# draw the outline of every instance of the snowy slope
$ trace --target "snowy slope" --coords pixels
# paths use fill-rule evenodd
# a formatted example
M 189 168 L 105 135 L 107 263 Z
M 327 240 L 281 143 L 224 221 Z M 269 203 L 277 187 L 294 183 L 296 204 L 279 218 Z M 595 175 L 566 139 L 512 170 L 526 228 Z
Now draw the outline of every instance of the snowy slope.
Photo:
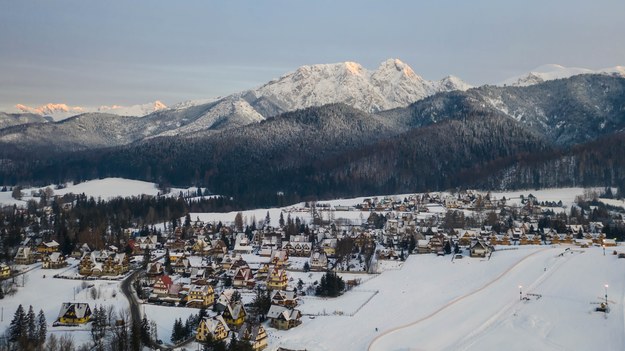
M 623 261 L 610 254 L 604 257 L 600 248 L 566 251 L 564 246 L 551 247 L 532 247 L 496 252 L 490 260 L 467 258 L 452 262 L 449 258 L 430 255 L 411 255 L 401 269 L 387 271 L 359 286 L 356 293 L 347 292 L 342 298 L 346 307 L 361 299 L 361 292 L 379 292 L 352 316 L 344 315 L 317 316 L 313 319 L 303 317 L 303 325 L 289 331 L 278 331 L 270 328 L 270 350 L 275 350 L 278 346 L 290 349 L 347 350 L 501 350 L 503 345 L 510 350 L 593 350 L 598 339 L 606 349 L 615 350 L 625 347 L 623 315 L 623 294 L 625 283 L 620 279 Z M 605 283 L 609 284 L 609 302 L 613 307 L 605 320 L 603 313 L 594 312 L 594 308 L 603 301 Z M 323 304 L 323 301 L 305 300 L 302 308 L 313 309 L 309 304 Z M 519 284 L 522 294 L 530 300 L 519 301 Z M 350 338 L 343 337 L 348 329 Z
M 100 198 L 106 200 L 117 197 L 128 197 L 146 195 L 155 196 L 160 193 L 157 184 L 149 182 L 119 178 L 106 178 L 82 182 L 77 184 L 65 184 L 65 188 L 56 190 L 54 185 L 48 186 L 54 191 L 54 195 L 62 196 L 69 193 L 80 194 L 84 194 L 88 197 Z M 23 197 L 22 200 L 17 200 L 11 197 L 11 191 L 0 192 L 0 207 L 16 205 L 25 207 L 29 200 L 33 200 L 38 201 L 39 199 L 31 195 L 45 189 L 47 187 L 40 187 L 38 188 L 26 188 L 22 190 Z M 184 193 L 188 191 L 197 192 L 197 188 L 192 187 L 187 189 L 177 188 L 171 188 L 170 194 L 177 197 L 181 191 Z
M 439 82 L 425 80 L 414 72 L 409 66 L 398 59 L 387 59 L 372 73 L 356 62 L 349 62 L 304 66 L 295 71 L 250 92 L 254 96 L 258 99 L 263 98 L 278 102 L 283 109 L 288 111 L 313 106 L 317 106 L 333 103 L 341 102 L 368 112 L 373 112 L 407 105 L 437 92 L 461 89 L 465 91 L 468 85 L 456 78 L 452 80 L 448 79 Z
M 527 86 L 541 83 L 545 81 L 566 78 L 576 75 L 583 74 L 615 74 L 625 77 L 625 67 L 621 66 L 618 66 L 596 70 L 574 67 L 566 67 L 556 64 L 548 64 L 537 67 L 529 72 L 518 76 L 512 77 L 500 83 L 500 85 L 521 86 Z

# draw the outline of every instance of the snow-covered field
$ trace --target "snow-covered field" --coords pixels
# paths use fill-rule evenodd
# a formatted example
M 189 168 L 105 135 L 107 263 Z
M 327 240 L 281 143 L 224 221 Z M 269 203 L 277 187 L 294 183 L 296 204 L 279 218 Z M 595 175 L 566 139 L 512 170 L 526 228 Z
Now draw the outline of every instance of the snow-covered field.
M 41 262 L 27 267 L 32 270 L 15 278 L 15 282 L 18 286 L 15 294 L 0 300 L 0 306 L 2 313 L 0 320 L 0 334 L 3 334 L 8 327 L 19 304 L 22 304 L 26 311 L 31 304 L 36 314 L 43 309 L 48 326 L 48 333 L 62 334 L 70 333 L 77 345 L 90 342 L 91 336 L 88 326 L 76 327 L 52 327 L 59 314 L 62 302 L 81 302 L 88 303 L 92 309 L 97 306 L 112 306 L 117 313 L 129 308 L 128 302 L 119 289 L 119 281 L 92 280 L 88 281 L 54 278 L 51 276 L 64 271 L 77 269 L 68 267 L 61 269 L 41 269 Z M 77 260 L 69 259 L 69 264 L 73 266 L 77 264 Z
M 55 184 L 48 187 L 54 190 L 54 195 L 64 195 L 69 193 L 80 194 L 84 193 L 88 197 L 100 198 L 105 200 L 117 197 L 125 197 L 145 195 L 151 195 L 155 196 L 159 193 L 159 189 L 155 183 L 119 178 L 103 178 L 105 179 L 91 180 L 76 184 L 67 183 L 64 189 L 55 189 Z M 12 198 L 11 191 L 0 192 L 0 206 L 13 205 L 26 206 L 27 201 L 33 199 L 39 202 L 39 198 L 31 196 L 33 192 L 37 192 L 47 187 L 38 187 L 36 188 L 26 188 L 22 190 L 23 198 L 19 200 Z M 193 191 L 197 192 L 197 188 L 190 188 L 186 189 L 176 188 L 172 188 L 169 194 L 177 196 L 180 192 Z
M 354 293 L 348 292 L 336 302 L 345 306 L 357 305 L 363 294 L 358 291 L 379 291 L 354 315 L 316 316 L 313 320 L 305 316 L 302 325 L 289 331 L 277 331 L 269 327 L 271 338 L 270 351 L 280 346 L 293 349 L 332 350 L 501 350 L 588 350 L 600 345 L 604 349 L 619 350 L 625 349 L 624 314 L 625 283 L 622 278 L 625 268 L 625 259 L 619 259 L 609 251 L 606 257 L 598 247 L 565 251 L 565 246 L 551 247 L 524 247 L 519 249 L 495 252 L 491 260 L 466 258 L 452 262 L 449 258 L 430 255 L 411 255 L 400 270 L 385 272 L 359 286 Z M 604 298 L 606 283 L 608 287 L 609 314 L 605 314 L 593 311 Z M 316 303 L 321 309 L 325 302 L 304 299 L 303 309 L 309 309 Z M 520 292 L 529 299 L 520 301 Z
M 429 255 L 412 255 L 401 265 L 377 275 L 345 274 L 344 279 L 362 278 L 362 284 L 337 299 L 325 299 L 308 296 L 302 298 L 300 308 L 304 314 L 302 325 L 285 332 L 268 327 L 270 351 L 282 347 L 295 349 L 326 350 L 499 350 L 504 346 L 510 350 L 588 350 L 598 345 L 611 350 L 625 349 L 624 319 L 625 281 L 621 278 L 625 272 L 625 259 L 619 259 L 608 249 L 606 257 L 598 246 L 585 249 L 563 246 L 548 247 L 528 246 L 514 250 L 496 251 L 490 260 L 471 258 L 451 261 L 449 257 Z M 90 334 L 84 328 L 51 327 L 57 316 L 62 302 L 79 301 L 97 305 L 114 306 L 117 310 L 127 308 L 127 302 L 118 289 L 119 282 L 89 281 L 93 288 L 85 288 L 81 280 L 53 279 L 54 270 L 43 270 L 36 264 L 34 269 L 16 280 L 19 286 L 16 294 L 0 300 L 2 311 L 0 329 L 6 329 L 18 304 L 32 305 L 35 310 L 43 309 L 51 333 L 71 333 L 78 344 L 90 342 Z M 194 309 L 144 305 L 143 310 L 149 319 L 157 322 L 159 338 L 167 342 L 175 318 L 185 319 L 198 311 Z M 307 284 L 320 278 L 320 273 L 288 272 L 293 286 L 300 278 Z M 610 310 L 607 315 L 593 310 L 605 299 L 606 283 Z M 93 300 L 91 289 L 100 289 L 100 296 Z M 616 247 L 617 252 L 625 252 L 625 247 Z

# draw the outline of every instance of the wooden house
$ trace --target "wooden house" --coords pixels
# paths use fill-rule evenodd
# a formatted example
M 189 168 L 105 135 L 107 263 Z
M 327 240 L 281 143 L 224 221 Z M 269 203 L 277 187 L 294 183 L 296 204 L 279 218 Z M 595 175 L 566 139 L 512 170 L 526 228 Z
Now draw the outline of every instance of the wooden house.
M 202 256 L 208 255 L 210 254 L 212 250 L 212 246 L 210 241 L 208 241 L 203 238 L 198 238 L 193 244 L 192 248 L 191 249 L 194 254 Z
M 190 263 L 189 259 L 184 256 L 178 258 L 174 263 L 173 261 L 172 267 L 173 271 L 177 274 L 182 275 L 190 273 L 191 264 Z
M 92 311 L 87 303 L 63 303 L 56 322 L 62 325 L 71 325 L 84 324 L 90 321 Z
M 240 326 L 244 323 L 247 313 L 241 301 L 237 301 L 227 305 L 221 316 L 222 316 L 225 321 L 231 328 L 235 328 Z
M 146 249 L 149 250 L 153 250 L 158 248 L 158 236 L 156 235 L 151 235 L 147 236 L 143 236 L 145 237 L 140 236 L 136 238 L 135 239 L 135 247 L 137 251 L 138 254 L 143 253 Z
M 215 316 L 213 317 L 204 317 L 200 322 L 196 331 L 196 340 L 202 342 L 209 340 L 218 341 L 225 340 L 228 336 L 230 329 L 224 319 L 220 316 Z
M 160 296 L 167 296 L 171 287 L 173 283 L 172 279 L 167 275 L 163 275 L 159 277 L 158 277 L 153 285 L 153 288 L 152 293 L 157 295 Z
M 37 253 L 44 255 L 46 254 L 50 254 L 54 252 L 58 252 L 59 250 L 59 245 L 60 244 L 53 240 L 49 242 L 43 242 L 38 245 L 36 249 Z
M 128 256 L 124 253 L 113 253 L 106 250 L 102 250 L 100 251 L 95 251 L 86 253 L 83 255 L 79 264 L 79 274 L 87 276 L 116 276 L 124 274 L 129 271 L 129 263 Z
M 59 252 L 54 252 L 47 255 L 44 255 L 42 259 L 42 269 L 58 269 L 67 266 L 67 263 L 65 257 Z
M 15 264 L 22 265 L 26 265 L 31 264 L 35 262 L 35 257 L 30 247 L 29 247 L 21 246 L 23 247 L 19 247 L 14 259 L 15 263 Z
M 271 294 L 271 304 L 276 305 L 288 307 L 296 307 L 298 303 L 297 298 L 297 294 L 293 291 L 278 290 L 274 290 Z
M 129 261 L 128 256 L 124 253 L 115 253 L 115 254 L 108 256 L 103 265 L 103 275 L 115 276 L 124 274 L 129 271 Z
M 471 245 L 470 250 L 470 256 L 473 257 L 486 257 L 490 252 L 490 248 L 483 242 L 479 240 L 475 242 L 475 243 Z
M 270 320 L 270 326 L 277 329 L 281 330 L 285 330 L 290 329 L 297 326 L 301 323 L 301 313 L 299 310 L 277 305 L 272 305 L 269 310 L 267 316 Z
M 146 274 L 148 281 L 149 284 L 154 284 L 159 276 L 162 276 L 164 273 L 164 265 L 160 262 L 155 262 L 151 263 L 148 263 L 146 270 Z
M 227 307 L 231 303 L 233 294 L 237 290 L 233 289 L 225 289 L 220 293 L 218 298 L 216 302 L 215 303 L 215 310 L 218 312 L 223 312 Z
M 282 290 L 286 289 L 288 282 L 288 278 L 286 273 L 284 269 L 281 269 L 275 266 L 271 271 L 268 278 L 267 283 L 267 288 L 270 290 Z
M 311 270 L 316 271 L 325 271 L 327 268 L 328 264 L 328 260 L 327 256 L 325 252 L 321 251 L 322 252 L 315 252 L 311 255 L 310 260 L 310 266 Z
M 258 280 L 266 280 L 268 277 L 270 269 L 270 265 L 268 263 L 265 263 L 261 264 L 255 275 L 255 279 Z
M 11 275 L 11 269 L 7 264 L 3 263 L 1 264 L 0 265 L 0 280 L 6 279 L 10 277 Z
M 288 260 L 288 255 L 286 251 L 284 250 L 274 250 L 271 255 L 270 261 L 274 266 L 278 267 L 282 267 L 286 265 Z
M 233 286 L 243 288 L 250 288 L 254 287 L 255 283 L 253 275 L 251 270 L 249 266 L 245 265 L 237 268 L 234 275 L 233 280 Z
M 188 291 L 187 298 L 187 302 L 186 306 L 194 308 L 205 308 L 214 305 L 214 291 L 212 285 L 191 285 Z
M 239 233 L 236 238 L 235 244 L 233 249 L 233 253 L 246 254 L 252 253 L 253 249 L 253 247 L 251 244 L 250 240 L 246 237 L 244 233 Z
M 254 325 L 246 323 L 240 327 L 238 339 L 246 341 L 250 343 L 254 351 L 262 350 L 268 346 L 268 336 L 262 324 L 258 324 Z

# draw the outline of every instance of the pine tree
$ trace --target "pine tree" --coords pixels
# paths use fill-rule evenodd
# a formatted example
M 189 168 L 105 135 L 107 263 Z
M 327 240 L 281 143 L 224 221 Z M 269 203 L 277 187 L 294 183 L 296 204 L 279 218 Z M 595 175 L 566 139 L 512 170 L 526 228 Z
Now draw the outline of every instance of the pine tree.
M 47 327 L 47 323 L 45 317 L 45 315 L 42 310 L 40 310 L 37 317 L 37 344 L 40 345 L 44 345 L 45 341 L 46 341 Z
M 25 331 L 25 326 L 26 326 L 25 322 L 26 316 L 23 308 L 21 304 L 20 304 L 17 309 L 11 322 L 9 328 L 9 341 L 13 342 L 17 342 L 21 340 Z
M 171 341 L 175 343 L 183 339 L 184 337 L 184 325 L 182 324 L 182 320 L 179 318 L 180 319 L 176 319 L 174 323 L 171 337 Z
M 27 338 L 30 344 L 34 344 L 37 340 L 38 338 L 36 324 L 37 320 L 32 305 L 31 305 L 26 316 L 26 326 Z
M 145 315 L 141 321 L 141 328 L 140 332 L 141 338 L 141 342 L 145 345 L 149 345 L 150 343 L 150 324 Z
M 280 212 L 279 224 L 280 228 L 283 228 L 285 226 L 285 222 L 284 217 L 282 212 Z

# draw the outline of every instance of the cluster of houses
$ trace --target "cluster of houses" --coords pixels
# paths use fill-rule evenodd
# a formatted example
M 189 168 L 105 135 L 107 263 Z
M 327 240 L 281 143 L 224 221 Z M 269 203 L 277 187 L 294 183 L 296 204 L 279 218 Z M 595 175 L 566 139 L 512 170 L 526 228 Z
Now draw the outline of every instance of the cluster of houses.
M 240 299 L 235 299 L 234 289 L 227 289 L 222 292 L 216 302 L 215 310 L 219 313 L 213 316 L 204 317 L 200 322 L 196 331 L 196 341 L 203 342 L 208 340 L 217 341 L 226 340 L 232 333 L 237 339 L 248 341 L 256 351 L 263 349 L 267 346 L 267 333 L 262 324 L 249 321 L 248 314 L 245 306 Z M 298 305 L 297 295 L 294 291 L 275 290 L 271 291 L 271 306 L 267 315 L 271 327 L 282 330 L 291 329 L 301 324 L 301 312 L 294 308 Z
M 524 221 L 512 221 L 504 232 L 496 232 L 491 225 L 475 228 L 452 228 L 448 225 L 443 226 L 443 216 L 450 211 L 498 211 L 507 207 L 505 199 L 496 200 L 491 197 L 468 191 L 458 195 L 422 194 L 408 196 L 404 198 L 367 198 L 355 207 L 318 205 L 322 211 L 359 211 L 375 215 L 361 225 L 345 225 L 338 229 L 329 223 L 317 225 L 305 233 L 287 235 L 285 229 L 266 226 L 248 233 L 238 232 L 231 227 L 195 221 L 184 227 L 176 227 L 168 238 L 160 238 L 156 235 L 139 236 L 135 230 L 127 230 L 129 248 L 133 255 L 141 255 L 158 250 L 165 250 L 165 260 L 157 260 L 147 263 L 143 281 L 145 301 L 149 303 L 210 309 L 214 312 L 201 320 L 196 331 L 196 339 L 201 342 L 208 340 L 225 340 L 231 336 L 249 341 L 257 351 L 267 346 L 267 332 L 262 324 L 256 323 L 249 318 L 247 309 L 235 293 L 236 289 L 251 290 L 259 287 L 270 291 L 271 306 L 267 314 L 268 326 L 278 329 L 290 329 L 301 324 L 301 312 L 297 309 L 299 292 L 289 289 L 289 257 L 305 259 L 311 271 L 327 271 L 337 254 L 337 248 L 342 239 L 350 238 L 356 248 L 365 248 L 375 253 L 378 260 L 395 260 L 406 254 L 442 254 L 461 246 L 471 257 L 487 257 L 496 246 L 568 244 L 582 246 L 616 246 L 616 241 L 605 236 L 601 222 L 591 222 L 587 226 L 568 224 L 564 233 L 551 229 L 538 230 L 538 217 L 543 213 L 532 196 L 520 209 L 519 217 Z M 78 273 L 84 277 L 121 276 L 129 272 L 129 255 L 113 247 L 103 250 L 91 250 L 83 244 L 71 255 L 79 259 Z M 41 260 L 43 269 L 58 269 L 67 266 L 66 258 L 59 252 L 59 244 L 53 241 L 22 245 L 14 257 L 15 264 L 27 265 Z M 71 325 L 84 323 L 89 320 L 91 312 L 87 304 L 67 303 L 62 306 L 57 323 Z M 10 266 L 0 263 L 0 280 L 11 276 Z M 381 227 L 372 221 L 382 215 L 384 220 Z M 410 252 L 405 251 L 407 241 L 413 241 Z
M 27 239 L 23 246 L 18 247 L 17 251 L 14 257 L 14 263 L 17 265 L 28 265 L 36 262 L 41 261 L 43 269 L 57 269 L 67 266 L 66 257 L 59 252 L 59 244 L 53 240 L 46 242 L 41 242 L 37 245 L 29 245 L 30 241 Z

